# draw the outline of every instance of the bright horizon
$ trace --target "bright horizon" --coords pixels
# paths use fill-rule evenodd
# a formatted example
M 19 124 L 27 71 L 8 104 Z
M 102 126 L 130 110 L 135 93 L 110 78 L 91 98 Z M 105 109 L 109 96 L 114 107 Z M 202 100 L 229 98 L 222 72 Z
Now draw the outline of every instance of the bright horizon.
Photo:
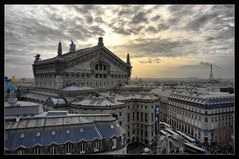
M 234 5 L 43 5 L 5 5 L 5 75 L 10 77 L 16 74 L 16 78 L 33 78 L 32 65 L 34 61 L 34 57 L 37 53 L 41 54 L 41 59 L 51 58 L 57 56 L 57 47 L 59 40 L 62 41 L 63 53 L 68 52 L 70 41 L 73 40 L 76 45 L 77 50 L 97 45 L 99 36 L 104 38 L 104 45 L 124 61 L 126 61 L 126 54 L 130 53 L 131 65 L 133 66 L 131 78 L 184 78 L 195 77 L 205 79 L 209 78 L 210 70 L 209 64 L 213 64 L 213 72 L 214 78 L 234 78 Z

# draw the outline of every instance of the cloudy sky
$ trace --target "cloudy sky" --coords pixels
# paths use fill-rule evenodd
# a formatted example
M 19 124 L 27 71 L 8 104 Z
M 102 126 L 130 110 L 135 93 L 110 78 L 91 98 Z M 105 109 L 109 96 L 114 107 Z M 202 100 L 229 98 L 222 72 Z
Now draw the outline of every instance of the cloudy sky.
M 33 77 L 32 64 L 37 53 L 41 54 L 41 58 L 45 59 L 57 56 L 57 47 L 59 40 L 63 43 L 63 53 L 69 51 L 69 46 L 71 39 L 75 42 L 77 50 L 97 45 L 98 41 L 98 37 L 103 36 L 105 46 L 113 52 L 123 60 L 126 61 L 127 52 L 131 58 L 131 63 L 133 66 L 132 77 L 173 78 L 195 77 L 204 78 L 209 78 L 209 64 L 213 64 L 213 72 L 215 78 L 234 78 L 234 5 L 5 5 L 5 75 L 10 76 L 25 77 L 29 78 Z

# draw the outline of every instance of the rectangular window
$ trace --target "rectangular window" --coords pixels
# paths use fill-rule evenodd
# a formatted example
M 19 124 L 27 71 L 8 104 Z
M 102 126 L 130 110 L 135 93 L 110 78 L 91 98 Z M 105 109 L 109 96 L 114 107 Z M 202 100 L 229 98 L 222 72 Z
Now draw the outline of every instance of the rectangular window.
M 40 148 L 35 148 L 34 151 L 35 154 L 40 154 Z
M 145 137 L 147 137 L 147 131 L 145 131 Z
M 139 121 L 139 112 L 137 112 L 137 121 Z
M 143 113 L 141 111 L 141 122 L 143 122 Z
M 130 113 L 128 113 L 128 123 L 130 120 Z
M 145 121 L 147 124 L 147 113 L 145 113 Z
M 124 136 L 122 136 L 121 139 L 121 145 L 124 145 Z
M 85 153 L 86 145 L 86 143 L 80 143 L 80 153 Z
M 154 122 L 154 113 L 151 113 L 151 122 Z
M 112 139 L 112 149 L 116 149 L 117 143 L 117 139 Z
M 94 152 L 97 152 L 99 149 L 99 141 L 94 141 L 93 144 Z
M 54 154 L 52 155 L 56 154 L 56 147 L 55 146 L 51 146 L 50 149 L 50 154 Z
M 135 121 L 135 112 L 133 112 L 133 121 Z
M 70 144 L 66 144 L 65 151 L 66 149 L 66 154 L 70 154 L 72 150 L 72 148 Z
M 22 150 L 18 150 L 17 153 L 17 154 L 22 155 L 24 154 L 24 150 L 20 149 Z
M 209 118 L 205 117 L 205 122 L 208 122 L 208 119 Z

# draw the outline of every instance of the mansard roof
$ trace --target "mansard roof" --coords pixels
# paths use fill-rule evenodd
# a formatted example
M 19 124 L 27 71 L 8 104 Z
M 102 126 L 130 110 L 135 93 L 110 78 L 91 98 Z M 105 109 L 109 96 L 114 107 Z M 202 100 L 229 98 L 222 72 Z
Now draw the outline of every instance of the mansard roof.
M 53 144 L 59 145 L 64 144 L 68 142 L 73 143 L 77 143 L 83 141 L 93 141 L 97 139 L 101 140 L 104 138 L 111 138 L 115 136 L 117 137 L 122 136 L 125 132 L 115 119 L 109 114 L 107 119 L 105 114 L 102 114 L 99 116 L 87 114 L 86 116 L 84 113 L 84 117 L 90 116 L 95 121 L 88 121 L 79 123 L 79 119 L 77 122 L 77 123 L 73 120 L 67 124 L 64 124 L 62 118 L 55 120 L 55 124 L 46 126 L 47 125 L 43 125 L 39 126 L 44 129 L 40 129 L 34 126 L 36 122 L 33 122 L 37 119 L 29 119 L 28 123 L 27 123 L 25 128 L 21 127 L 8 132 L 8 136 L 5 142 L 5 148 L 12 150 L 17 149 L 20 147 L 31 148 L 37 145 L 44 146 L 49 146 Z M 18 122 L 10 122 L 4 123 L 8 125 L 16 124 Z M 46 120 L 56 118 L 51 116 L 41 120 Z M 41 121 L 41 123 L 46 123 L 48 122 Z M 76 116 L 78 120 L 79 118 L 77 114 Z
M 113 58 L 117 60 L 117 61 L 125 66 L 127 66 L 129 65 L 114 54 L 114 53 L 105 47 L 103 46 L 96 45 L 96 46 L 83 49 L 79 50 L 75 52 L 70 52 L 60 55 L 62 56 L 58 56 L 51 58 L 47 59 L 38 61 L 33 64 L 37 65 L 48 64 L 53 63 L 57 61 L 68 62 L 80 57 L 84 56 L 85 55 L 93 53 L 97 51 L 102 50 L 107 53 Z

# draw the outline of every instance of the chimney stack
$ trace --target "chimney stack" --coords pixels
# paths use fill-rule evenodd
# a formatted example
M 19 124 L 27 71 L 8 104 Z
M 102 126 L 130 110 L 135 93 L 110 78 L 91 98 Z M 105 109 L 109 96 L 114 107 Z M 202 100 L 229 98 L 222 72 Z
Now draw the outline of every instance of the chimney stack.
M 103 40 L 103 38 L 101 37 L 99 37 L 98 42 L 98 46 L 103 46 L 104 45 Z

